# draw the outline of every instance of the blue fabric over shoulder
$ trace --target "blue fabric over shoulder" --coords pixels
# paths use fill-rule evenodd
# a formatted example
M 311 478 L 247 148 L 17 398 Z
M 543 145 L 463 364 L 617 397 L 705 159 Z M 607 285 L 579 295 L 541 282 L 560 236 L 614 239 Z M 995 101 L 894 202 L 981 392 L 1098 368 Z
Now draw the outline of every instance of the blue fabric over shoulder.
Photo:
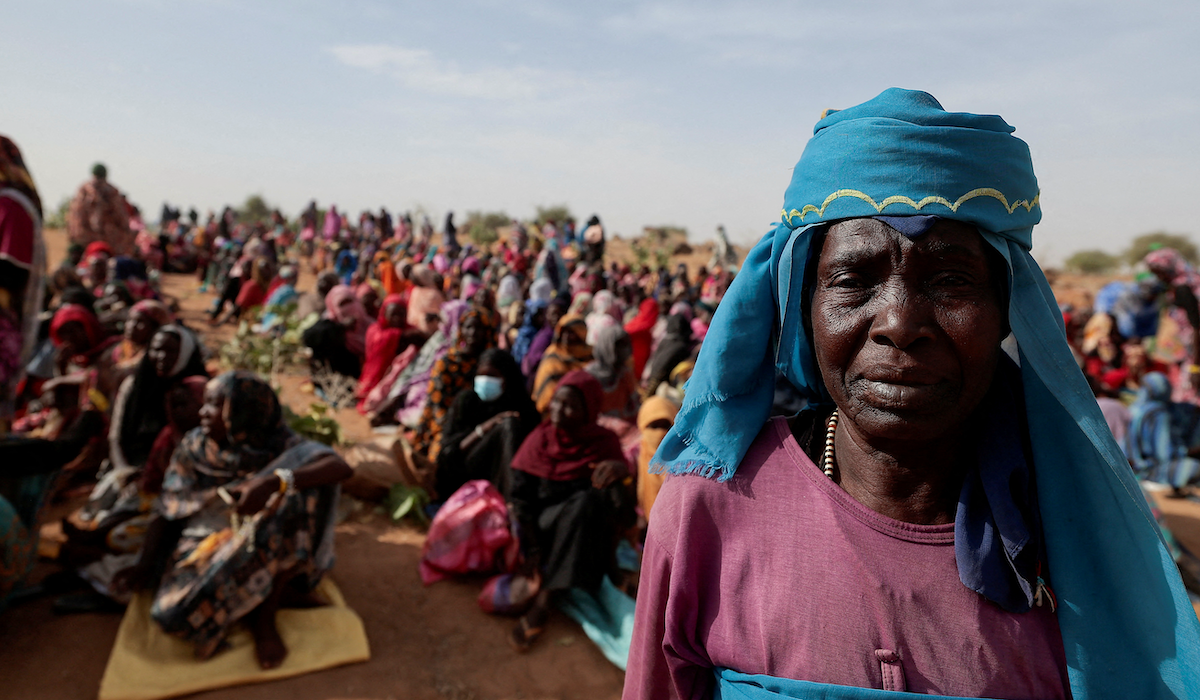
M 947 112 L 927 93 L 891 88 L 863 105 L 825 115 L 817 124 L 785 194 L 781 221 L 754 247 L 713 318 L 676 421 L 654 457 L 654 469 L 729 480 L 769 415 L 775 370 L 779 370 L 813 402 L 828 403 L 801 315 L 801 297 L 815 233 L 833 221 L 862 217 L 934 215 L 972 224 L 1007 261 L 1010 272 L 1009 322 L 1018 345 L 1020 373 L 1049 568 L 1074 698 L 1200 698 L 1200 624 L 1124 455 L 1120 452 L 1066 343 L 1061 315 L 1046 279 L 1030 254 L 1033 227 L 1040 219 L 1039 193 L 1028 148 L 1001 117 Z M 771 687 L 718 673 L 722 697 L 867 697 L 862 690 L 813 683 L 795 689 L 784 680 Z

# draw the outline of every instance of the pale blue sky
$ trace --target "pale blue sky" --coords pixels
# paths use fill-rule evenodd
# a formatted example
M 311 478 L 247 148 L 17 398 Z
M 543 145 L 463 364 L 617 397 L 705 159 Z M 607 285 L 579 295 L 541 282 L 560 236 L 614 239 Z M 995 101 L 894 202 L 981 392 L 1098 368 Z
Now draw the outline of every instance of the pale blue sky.
M 162 201 L 211 209 L 257 192 L 293 215 L 311 198 L 359 208 L 492 209 L 529 217 L 537 204 L 566 203 L 581 218 L 597 211 L 611 230 L 630 236 L 647 224 L 684 224 L 700 240 L 723 222 L 737 241 L 755 240 L 777 216 L 790 172 L 823 108 L 851 106 L 892 85 L 930 91 L 950 110 L 999 113 L 1030 143 L 1042 190 L 1043 224 L 1034 232 L 1038 256 L 1050 263 L 1084 246 L 1120 250 L 1132 235 L 1155 229 L 1200 234 L 1188 210 L 1200 197 L 1200 2 L 1025 2 L 988 5 L 932 0 L 905 2 L 667 2 L 557 3 L 538 0 L 444 0 L 432 3 L 208 0 L 47 1 L 7 4 L 0 53 L 0 128 L 21 146 L 48 206 L 74 191 L 97 159 L 109 165 L 111 179 L 155 218 Z

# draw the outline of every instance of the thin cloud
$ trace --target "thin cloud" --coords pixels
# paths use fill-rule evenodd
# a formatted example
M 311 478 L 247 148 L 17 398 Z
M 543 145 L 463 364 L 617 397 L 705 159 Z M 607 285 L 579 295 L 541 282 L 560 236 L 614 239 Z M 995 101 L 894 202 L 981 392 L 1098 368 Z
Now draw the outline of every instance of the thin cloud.
M 585 81 L 571 74 L 523 66 L 502 67 L 486 66 L 472 70 L 461 67 L 456 62 L 437 58 L 428 50 L 383 44 L 333 46 L 326 50 L 345 66 L 363 69 L 390 76 L 408 88 L 428 93 L 488 101 L 514 101 L 555 99 L 565 94 L 574 94 L 585 88 Z

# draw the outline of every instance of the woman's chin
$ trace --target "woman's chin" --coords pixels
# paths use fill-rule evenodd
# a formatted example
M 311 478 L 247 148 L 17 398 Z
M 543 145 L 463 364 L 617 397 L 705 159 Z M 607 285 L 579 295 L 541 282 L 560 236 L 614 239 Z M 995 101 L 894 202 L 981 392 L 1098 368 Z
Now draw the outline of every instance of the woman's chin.
M 863 402 L 852 408 L 852 420 L 861 433 L 870 439 L 906 442 L 940 439 L 961 423 L 966 412 L 960 411 L 957 406 L 946 407 L 942 402 L 917 402 L 905 403 L 889 402 L 882 405 Z

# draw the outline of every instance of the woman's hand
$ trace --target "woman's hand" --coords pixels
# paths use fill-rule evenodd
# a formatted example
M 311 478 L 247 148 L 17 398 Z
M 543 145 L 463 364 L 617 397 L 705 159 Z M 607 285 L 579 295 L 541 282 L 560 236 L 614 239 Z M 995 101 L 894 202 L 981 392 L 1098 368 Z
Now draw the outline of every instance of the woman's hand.
M 239 515 L 252 515 L 262 510 L 271 496 L 280 491 L 281 478 L 272 473 L 254 477 L 231 489 L 232 495 L 236 495 L 238 499 L 236 506 Z
M 151 575 L 150 566 L 144 566 L 140 560 L 134 565 L 118 571 L 114 574 L 110 584 L 111 593 L 119 597 L 141 591 L 149 587 Z
M 486 420 L 478 425 L 478 432 L 473 430 L 462 439 L 459 444 L 460 449 L 469 449 L 477 440 L 482 439 L 481 434 L 485 435 L 498 425 L 502 421 L 509 418 L 520 418 L 519 411 L 504 411 Z
M 622 460 L 607 460 L 598 464 L 592 472 L 592 484 L 594 488 L 603 489 L 615 482 L 625 477 L 628 473 L 628 467 Z
M 509 418 L 519 418 L 520 415 L 518 411 L 512 410 L 499 413 L 485 421 L 479 426 L 482 432 L 487 433 L 497 426 L 502 421 Z

